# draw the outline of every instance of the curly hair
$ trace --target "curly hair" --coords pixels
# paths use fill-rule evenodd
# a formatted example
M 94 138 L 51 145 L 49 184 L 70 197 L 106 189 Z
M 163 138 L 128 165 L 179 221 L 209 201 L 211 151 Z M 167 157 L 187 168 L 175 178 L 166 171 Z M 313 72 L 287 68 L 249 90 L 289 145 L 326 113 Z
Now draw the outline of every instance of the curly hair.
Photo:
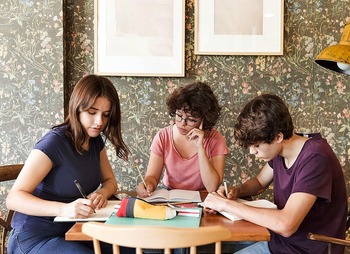
M 234 137 L 239 146 L 246 148 L 252 145 L 260 143 L 260 142 L 270 144 L 272 143 L 278 133 L 282 133 L 285 140 L 292 137 L 294 128 L 291 116 L 285 103 L 278 96 L 270 94 L 263 94 L 256 97 L 247 103 L 243 108 L 237 119 L 234 129 Z
M 219 118 L 221 109 L 217 99 L 209 85 L 205 83 L 199 82 L 195 82 L 182 87 L 180 87 L 174 90 L 168 97 L 166 101 L 166 104 L 168 108 L 169 115 L 173 117 L 177 110 L 181 110 L 192 115 L 193 117 L 197 117 L 203 119 L 203 130 L 209 130 L 213 129 Z

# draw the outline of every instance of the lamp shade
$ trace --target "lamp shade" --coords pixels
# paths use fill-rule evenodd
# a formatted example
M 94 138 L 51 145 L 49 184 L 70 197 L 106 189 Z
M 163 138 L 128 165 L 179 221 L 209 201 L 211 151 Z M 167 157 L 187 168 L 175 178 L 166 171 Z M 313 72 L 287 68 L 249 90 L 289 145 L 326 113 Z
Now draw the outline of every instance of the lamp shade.
M 315 61 L 318 64 L 326 68 L 343 74 L 350 75 L 350 21 L 345 27 L 341 39 L 339 43 L 335 45 L 332 45 L 324 49 L 317 57 Z

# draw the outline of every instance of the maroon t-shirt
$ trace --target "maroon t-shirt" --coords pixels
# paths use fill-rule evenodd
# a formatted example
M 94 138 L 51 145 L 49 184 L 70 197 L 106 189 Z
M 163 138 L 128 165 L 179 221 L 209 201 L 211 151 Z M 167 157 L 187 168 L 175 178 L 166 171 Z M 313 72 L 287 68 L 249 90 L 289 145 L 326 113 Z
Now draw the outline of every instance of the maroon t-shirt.
M 293 193 L 299 192 L 308 193 L 317 196 L 316 201 L 296 232 L 291 236 L 287 238 L 277 234 L 271 231 L 271 238 L 269 246 L 272 253 L 316 253 L 318 254 L 327 253 L 327 244 L 317 241 L 306 239 L 309 232 L 341 238 L 345 238 L 345 228 L 347 212 L 347 194 L 343 172 L 340 164 L 336 156 L 326 140 L 322 138 L 320 134 L 310 134 L 310 139 L 306 141 L 302 150 L 292 167 L 288 169 L 285 166 L 283 157 L 279 156 L 268 163 L 274 170 L 274 201 L 279 209 L 283 209 L 289 197 Z M 332 253 L 344 253 L 344 247 L 335 244 Z

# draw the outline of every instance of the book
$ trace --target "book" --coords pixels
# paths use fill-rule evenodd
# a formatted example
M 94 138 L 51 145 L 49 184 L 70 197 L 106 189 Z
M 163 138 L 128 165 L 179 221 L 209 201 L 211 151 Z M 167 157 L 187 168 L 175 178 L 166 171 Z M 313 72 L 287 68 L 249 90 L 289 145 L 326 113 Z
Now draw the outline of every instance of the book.
M 119 207 L 121 201 L 111 200 L 109 200 L 107 206 L 98 210 L 94 210 L 97 212 L 90 215 L 88 218 L 70 218 L 62 217 L 58 216 L 54 218 L 54 221 L 57 222 L 76 222 L 95 221 L 107 221 L 109 218 L 113 213 L 115 209 Z
M 264 208 L 277 209 L 277 206 L 273 203 L 267 200 L 263 199 L 261 199 L 250 201 L 242 199 L 237 199 L 235 200 L 246 205 L 252 206 L 255 207 Z M 234 214 L 223 211 L 224 212 L 220 212 L 222 215 L 229 219 L 233 221 L 238 220 L 242 220 L 242 218 Z
M 158 189 L 154 191 L 153 191 L 151 195 L 151 196 L 142 199 L 150 203 L 155 202 L 201 202 L 201 199 L 199 191 L 186 190 L 178 189 L 169 190 L 163 189 Z
M 195 203 L 179 204 L 175 204 L 169 203 L 166 205 L 173 209 L 177 212 L 177 216 L 188 216 L 197 217 L 201 217 L 202 213 L 202 208 L 198 208 L 198 205 L 193 204 Z M 187 207 L 182 205 L 189 205 L 187 204 L 192 204 L 193 206 L 191 207 Z
M 175 209 L 177 212 L 177 216 L 184 216 L 197 217 L 201 217 L 202 213 L 202 209 L 200 208 L 175 208 Z

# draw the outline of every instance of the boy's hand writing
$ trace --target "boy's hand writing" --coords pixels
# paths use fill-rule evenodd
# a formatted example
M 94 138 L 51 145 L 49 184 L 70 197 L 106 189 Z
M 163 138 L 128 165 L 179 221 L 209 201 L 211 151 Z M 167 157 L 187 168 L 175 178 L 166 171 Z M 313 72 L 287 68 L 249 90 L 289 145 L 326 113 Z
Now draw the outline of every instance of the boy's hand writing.
M 225 197 L 232 200 L 239 198 L 239 191 L 238 187 L 235 186 L 227 187 L 227 196 L 225 192 L 226 192 L 224 186 L 221 186 L 217 191 L 217 192 L 220 196 Z

